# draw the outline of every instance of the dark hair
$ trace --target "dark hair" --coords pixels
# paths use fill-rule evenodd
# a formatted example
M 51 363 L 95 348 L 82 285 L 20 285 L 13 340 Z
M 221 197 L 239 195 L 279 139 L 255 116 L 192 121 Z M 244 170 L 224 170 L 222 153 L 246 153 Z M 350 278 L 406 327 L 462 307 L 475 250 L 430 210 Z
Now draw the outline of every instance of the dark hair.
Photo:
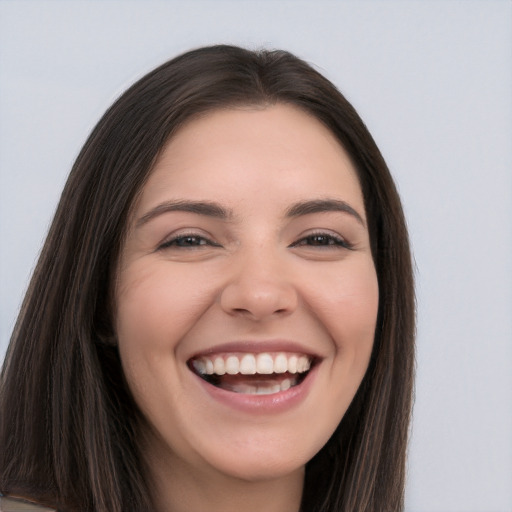
M 306 512 L 354 511 L 395 512 L 403 509 L 406 449 L 412 399 L 414 360 L 414 299 L 412 265 L 405 222 L 398 194 L 383 158 L 361 119 L 339 91 L 307 63 L 284 51 L 251 51 L 231 46 L 212 46 L 188 52 L 158 67 L 129 88 L 104 115 L 85 144 L 71 172 L 23 304 L 3 366 L 0 387 L 0 491 L 31 498 L 67 511 L 150 512 L 151 506 L 142 457 L 136 441 L 139 414 L 125 382 L 113 336 L 112 315 L 113 309 L 112 288 L 129 213 L 165 143 L 184 122 L 211 110 L 240 106 L 264 106 L 282 103 L 294 105 L 319 119 L 337 138 L 352 159 L 362 187 L 369 226 L 371 246 L 379 284 L 379 308 L 374 346 L 368 370 L 356 395 L 334 435 L 307 466 L 302 508 Z

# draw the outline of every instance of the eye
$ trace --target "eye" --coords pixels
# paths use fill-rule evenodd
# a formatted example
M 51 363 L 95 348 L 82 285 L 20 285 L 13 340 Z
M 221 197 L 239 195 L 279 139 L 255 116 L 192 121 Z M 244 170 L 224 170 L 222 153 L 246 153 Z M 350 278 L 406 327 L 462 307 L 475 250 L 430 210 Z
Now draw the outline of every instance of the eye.
M 220 247 L 220 245 L 208 239 L 203 236 L 196 234 L 181 234 L 170 239 L 162 243 L 157 249 L 160 250 L 171 248 L 182 249 L 193 249 L 200 248 L 206 246 L 216 247 Z
M 306 247 L 331 248 L 336 249 L 334 248 L 352 249 L 352 245 L 350 243 L 340 236 L 329 233 L 320 232 L 318 233 L 313 233 L 294 242 L 290 247 Z

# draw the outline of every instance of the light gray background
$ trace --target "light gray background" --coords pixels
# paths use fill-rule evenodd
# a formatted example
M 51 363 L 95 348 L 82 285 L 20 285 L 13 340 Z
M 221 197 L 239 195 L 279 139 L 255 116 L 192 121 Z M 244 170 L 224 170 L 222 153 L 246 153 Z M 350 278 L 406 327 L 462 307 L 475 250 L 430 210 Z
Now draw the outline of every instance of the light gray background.
M 115 97 L 137 78 L 177 53 L 205 44 L 229 42 L 255 47 L 284 47 L 313 63 L 338 85 L 362 115 L 392 169 L 403 198 L 417 264 L 418 327 L 417 386 L 408 473 L 407 506 L 408 512 L 512 512 L 512 69 L 512 2 L 506 0 L 344 1 L 283 0 L 95 1 L 0 0 L 0 359 L 4 353 L 20 301 L 67 174 L 89 131 Z

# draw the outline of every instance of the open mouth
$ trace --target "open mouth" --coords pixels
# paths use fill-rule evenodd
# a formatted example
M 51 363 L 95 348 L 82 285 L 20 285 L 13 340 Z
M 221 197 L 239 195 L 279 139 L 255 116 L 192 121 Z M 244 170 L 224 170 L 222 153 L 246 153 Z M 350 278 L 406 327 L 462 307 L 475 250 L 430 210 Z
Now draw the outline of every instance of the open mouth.
M 306 377 L 314 364 L 314 358 L 305 354 L 279 353 L 242 353 L 244 354 L 214 355 L 202 356 L 193 358 L 188 362 L 189 368 L 200 377 L 210 384 L 224 390 L 239 393 L 255 395 L 273 394 L 285 391 L 300 384 Z

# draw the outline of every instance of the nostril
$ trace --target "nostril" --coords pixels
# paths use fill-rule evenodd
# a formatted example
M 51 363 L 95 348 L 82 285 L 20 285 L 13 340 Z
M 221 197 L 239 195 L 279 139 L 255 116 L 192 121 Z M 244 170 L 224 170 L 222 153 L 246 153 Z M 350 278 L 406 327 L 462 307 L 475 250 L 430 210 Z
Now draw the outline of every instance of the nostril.
M 246 276 L 232 281 L 221 291 L 220 304 L 223 310 L 230 315 L 246 315 L 259 320 L 275 314 L 283 315 L 292 312 L 296 308 L 298 301 L 297 291 L 293 284 L 283 279 L 257 279 Z

